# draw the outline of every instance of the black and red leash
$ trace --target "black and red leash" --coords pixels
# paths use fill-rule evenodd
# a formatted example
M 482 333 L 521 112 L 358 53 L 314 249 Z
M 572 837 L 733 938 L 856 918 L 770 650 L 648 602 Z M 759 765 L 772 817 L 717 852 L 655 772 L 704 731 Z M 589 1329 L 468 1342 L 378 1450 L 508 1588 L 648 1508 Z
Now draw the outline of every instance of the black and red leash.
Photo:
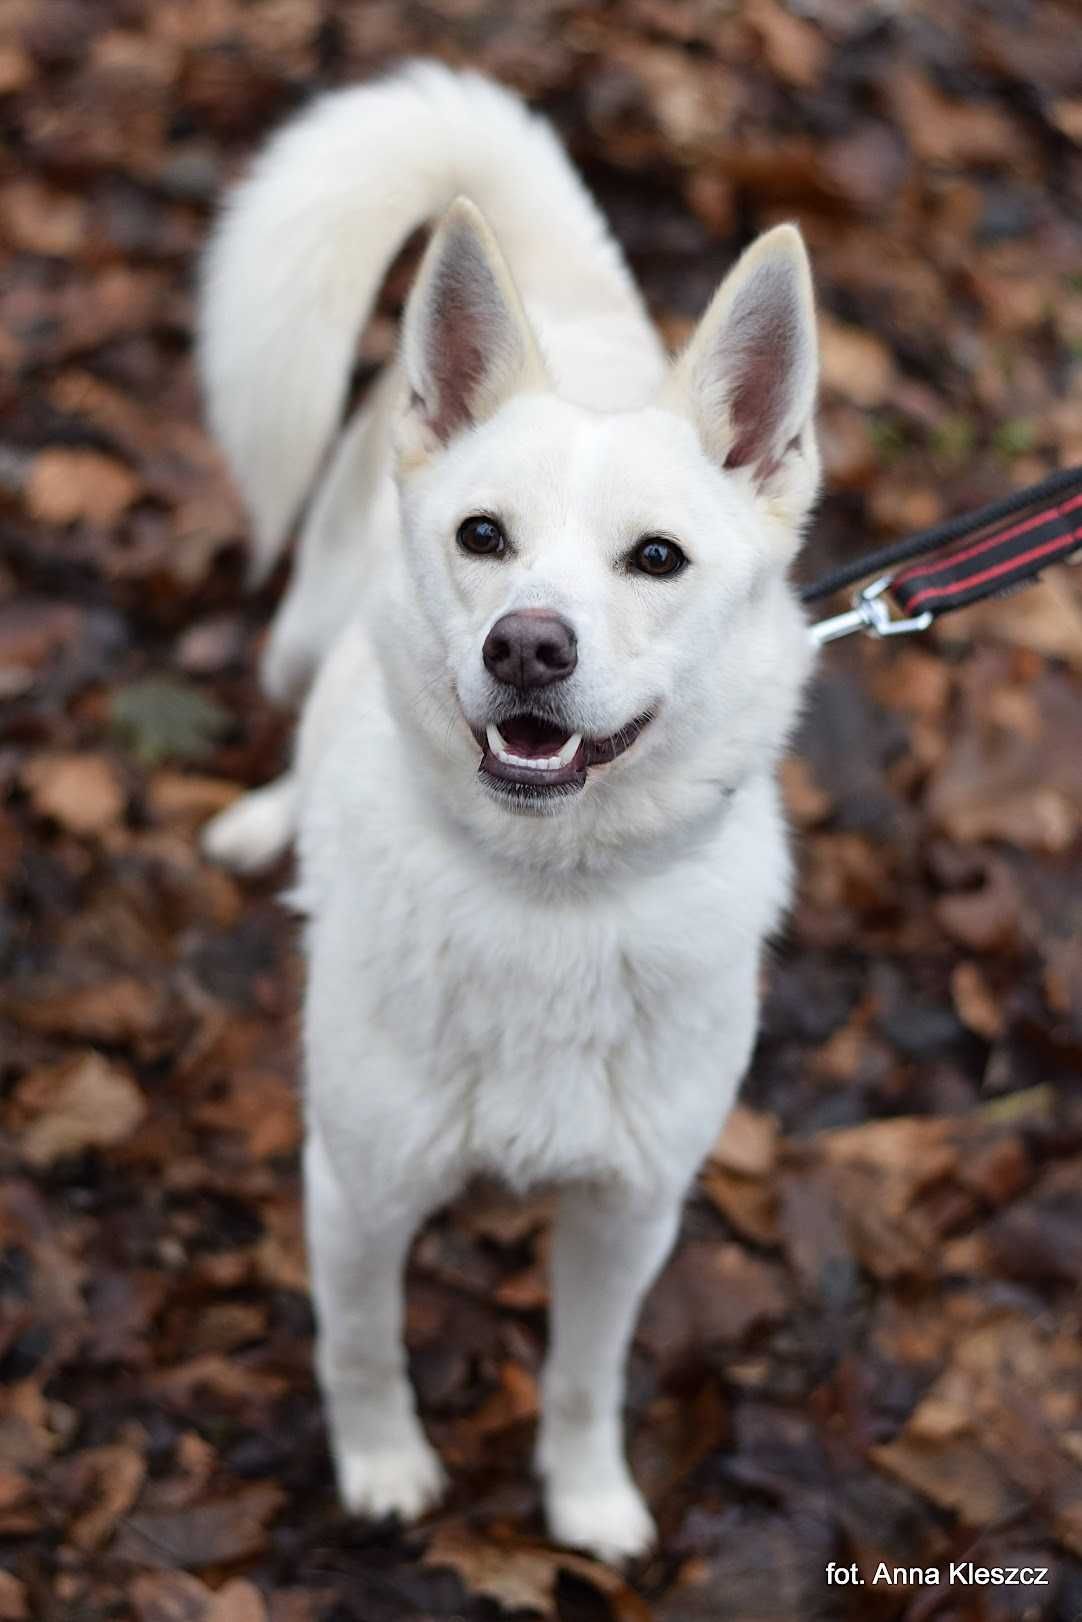
M 861 631 L 879 636 L 905 634 L 925 630 L 940 616 L 986 598 L 999 595 L 1035 580 L 1050 564 L 1082 560 L 1082 466 L 1056 472 L 1044 480 L 974 512 L 948 520 L 841 567 L 802 589 L 801 600 L 811 604 L 872 575 L 876 577 L 854 595 L 851 609 L 810 626 L 812 637 L 819 645 Z

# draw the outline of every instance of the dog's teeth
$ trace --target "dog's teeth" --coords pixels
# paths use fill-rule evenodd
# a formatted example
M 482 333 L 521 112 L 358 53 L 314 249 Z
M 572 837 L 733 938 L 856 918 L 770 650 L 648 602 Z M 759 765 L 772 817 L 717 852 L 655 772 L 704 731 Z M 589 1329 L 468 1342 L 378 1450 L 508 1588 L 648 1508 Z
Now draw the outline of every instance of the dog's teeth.
M 558 754 L 547 757 L 524 757 L 516 755 L 508 749 L 506 742 L 495 723 L 487 723 L 486 736 L 490 751 L 505 765 L 539 771 L 556 771 L 567 765 L 573 758 L 581 742 L 581 734 L 572 734 L 562 747 Z

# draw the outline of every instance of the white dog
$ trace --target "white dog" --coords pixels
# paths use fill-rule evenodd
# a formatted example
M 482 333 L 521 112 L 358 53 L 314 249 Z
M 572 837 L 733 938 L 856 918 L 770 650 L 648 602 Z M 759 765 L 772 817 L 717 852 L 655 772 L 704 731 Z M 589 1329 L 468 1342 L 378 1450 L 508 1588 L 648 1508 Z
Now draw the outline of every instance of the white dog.
M 617 1560 L 649 1546 L 653 1522 L 625 1464 L 621 1433 L 623 1363 L 641 1299 L 672 1244 L 685 1189 L 721 1127 L 754 1043 L 760 950 L 786 904 L 791 874 L 774 776 L 812 660 L 807 628 L 786 577 L 819 483 L 813 424 L 817 363 L 811 278 L 798 231 L 783 225 L 757 240 L 724 282 L 681 358 L 668 362 L 614 241 L 550 129 L 507 93 L 475 75 L 419 63 L 382 82 L 325 96 L 276 137 L 231 199 L 208 253 L 200 351 L 211 414 L 251 513 L 258 564 L 273 561 L 315 482 L 292 585 L 270 637 L 264 676 L 271 695 L 293 696 L 309 685 L 294 773 L 236 805 L 209 828 L 208 850 L 238 867 L 257 867 L 298 837 L 298 902 L 307 919 L 307 1210 L 322 1380 L 342 1498 L 356 1512 L 415 1516 L 439 1495 L 443 1474 L 418 1422 L 401 1349 L 403 1261 L 416 1226 L 480 1170 L 519 1186 L 555 1181 L 561 1189 L 553 1252 L 553 1322 L 537 1458 L 555 1537 Z M 343 408 L 356 338 L 390 260 L 413 229 L 440 215 L 406 310 L 400 353 L 316 480 Z

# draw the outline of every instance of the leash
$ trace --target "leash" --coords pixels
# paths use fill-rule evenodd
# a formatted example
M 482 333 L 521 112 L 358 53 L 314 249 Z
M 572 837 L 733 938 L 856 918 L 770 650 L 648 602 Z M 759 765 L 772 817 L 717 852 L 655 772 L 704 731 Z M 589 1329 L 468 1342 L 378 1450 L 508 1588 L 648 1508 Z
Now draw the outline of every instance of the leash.
M 877 576 L 853 595 L 851 609 L 811 625 L 810 633 L 818 646 L 860 631 L 879 637 L 923 632 L 940 616 L 983 599 L 1001 595 L 1034 581 L 1051 563 L 1082 562 L 1082 467 L 1062 470 L 1003 499 L 910 536 L 833 571 L 800 590 L 801 601 L 811 604 L 871 575 Z

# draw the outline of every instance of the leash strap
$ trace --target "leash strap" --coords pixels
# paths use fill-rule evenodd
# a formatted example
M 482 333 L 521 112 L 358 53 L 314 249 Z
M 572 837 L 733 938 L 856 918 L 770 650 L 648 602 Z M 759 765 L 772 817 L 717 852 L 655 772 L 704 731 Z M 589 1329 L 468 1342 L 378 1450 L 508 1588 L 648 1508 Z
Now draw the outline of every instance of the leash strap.
M 862 630 L 881 637 L 925 630 L 938 616 L 1030 583 L 1051 563 L 1082 560 L 1082 467 L 1066 470 L 975 513 L 952 520 L 847 566 L 801 591 L 803 601 L 813 601 L 890 563 L 909 563 L 900 570 L 884 573 L 854 596 L 852 609 L 811 626 L 812 638 L 821 644 Z

